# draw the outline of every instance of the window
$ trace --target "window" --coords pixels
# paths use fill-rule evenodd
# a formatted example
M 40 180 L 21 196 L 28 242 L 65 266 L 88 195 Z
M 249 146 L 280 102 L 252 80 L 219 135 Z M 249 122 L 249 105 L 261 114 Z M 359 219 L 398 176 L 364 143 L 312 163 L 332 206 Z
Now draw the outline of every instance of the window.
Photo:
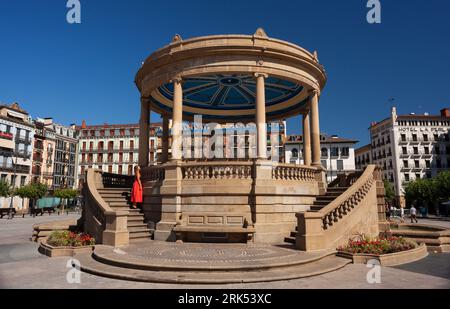
M 343 160 L 337 160 L 337 169 L 338 171 L 342 171 L 344 169 Z
M 298 158 L 298 151 L 295 147 L 293 150 L 292 148 L 292 157 L 294 158 Z
M 427 134 L 423 134 L 423 139 L 424 141 L 428 141 L 428 135 Z
M 86 150 L 86 142 L 83 142 L 83 144 L 82 149 L 85 150 Z
M 321 160 L 321 163 L 324 168 L 327 169 L 327 161 L 325 160 Z
M 405 134 L 401 134 L 401 141 L 405 142 L 406 140 L 406 135 Z
M 410 177 L 408 173 L 405 173 L 404 176 L 404 178 L 406 182 L 410 181 Z
M 120 148 L 121 151 L 123 148 L 124 143 L 122 139 L 120 142 L 119 148 Z
M 322 148 L 321 151 L 321 156 L 324 157 L 328 157 L 328 150 L 326 148 Z
M 417 138 L 417 134 L 412 134 L 412 139 L 413 141 L 417 141 L 418 139 Z
M 430 168 L 431 166 L 431 164 L 429 160 L 426 160 L 425 163 L 426 168 Z
M 413 147 L 414 154 L 418 154 L 418 147 Z
M 349 155 L 349 147 L 342 147 L 341 150 L 341 155 L 344 157 L 348 157 Z
M 407 153 L 407 147 L 402 147 L 402 154 L 406 155 Z
M 408 160 L 403 160 L 403 166 L 406 168 L 408 168 Z
M 129 155 L 129 162 L 133 162 L 133 152 L 130 152 Z
M 419 160 L 415 160 L 414 162 L 415 164 L 415 168 L 419 168 Z
M 108 168 L 108 173 L 112 173 L 112 165 L 109 165 Z
M 119 153 L 119 162 L 123 162 L 123 153 Z
M 424 152 L 425 154 L 429 154 L 430 152 L 429 151 L 429 147 L 424 147 Z
M 417 179 L 421 179 L 421 175 L 419 174 L 415 174 L 415 178 Z
M 17 176 L 15 175 L 11 175 L 11 184 L 14 185 L 15 185 Z
M 128 165 L 128 175 L 132 175 L 133 167 L 132 165 Z
M 134 148 L 134 140 L 130 140 L 130 150 L 133 150 Z
M 89 149 L 92 150 L 93 150 L 93 143 L 91 140 Z
M 24 176 L 21 176 L 20 183 L 21 188 L 23 186 L 25 186 L 26 178 L 28 177 Z
M 431 173 L 429 172 L 426 173 L 426 178 L 431 179 L 432 177 Z
M 122 174 L 123 173 L 122 166 L 123 165 L 119 165 L 118 168 L 118 174 Z

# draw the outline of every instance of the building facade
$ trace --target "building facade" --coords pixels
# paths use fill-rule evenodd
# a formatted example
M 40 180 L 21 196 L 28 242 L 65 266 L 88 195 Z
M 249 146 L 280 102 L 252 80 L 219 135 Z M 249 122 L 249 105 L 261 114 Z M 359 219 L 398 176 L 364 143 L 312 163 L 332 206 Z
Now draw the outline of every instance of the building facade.
M 76 188 L 77 184 L 78 148 L 78 134 L 75 125 L 66 126 L 52 122 L 48 126 L 52 128 L 55 132 L 55 149 L 53 173 L 53 189 L 66 188 Z
M 52 123 L 51 119 L 46 119 L 38 118 L 34 121 L 36 133 L 35 134 L 33 156 L 32 178 L 34 182 L 39 182 L 47 185 L 48 189 L 53 187 L 54 168 L 54 163 L 56 143 L 56 132 L 50 124 Z
M 377 165 L 383 169 L 383 178 L 389 180 L 394 186 L 399 201 L 403 206 L 404 200 L 404 185 L 413 180 L 424 178 L 430 178 L 436 175 L 441 171 L 450 169 L 450 140 L 449 136 L 450 124 L 450 111 L 448 108 L 442 109 L 440 115 L 430 115 L 427 113 L 420 115 L 412 113 L 408 115 L 397 115 L 397 111 L 394 106 L 391 111 L 391 116 L 377 123 L 373 123 L 369 128 L 371 140 L 371 150 L 373 163 Z
M 79 164 L 78 171 L 78 177 L 81 182 L 84 180 L 84 176 L 86 168 L 96 168 L 111 173 L 132 175 L 134 166 L 138 164 L 139 156 L 139 124 L 87 125 L 83 120 L 83 124 L 76 129 L 79 131 L 79 153 L 78 158 Z M 161 125 L 159 123 L 151 125 L 149 135 L 149 145 L 150 149 L 149 154 L 149 160 L 152 164 L 156 164 L 158 158 L 157 157 L 160 134 Z
M 29 183 L 31 179 L 32 155 L 35 130 L 31 118 L 27 112 L 21 108 L 17 102 L 10 105 L 0 105 L 0 175 L 1 179 L 8 182 L 15 188 L 22 186 Z M 8 207 L 12 206 L 18 210 L 28 209 L 28 200 L 14 197 L 12 202 L 10 197 L 0 197 L 0 207 Z
M 372 164 L 372 149 L 371 144 L 367 144 L 355 150 L 355 166 L 357 170 L 363 170 L 370 164 Z
M 341 138 L 334 135 L 330 136 L 323 134 L 320 135 L 321 151 L 321 160 L 322 166 L 327 170 L 327 181 L 330 182 L 335 179 L 339 173 L 355 171 L 355 145 L 358 141 L 350 139 Z M 304 164 L 303 145 L 303 135 L 288 135 L 284 144 L 285 158 L 285 163 Z

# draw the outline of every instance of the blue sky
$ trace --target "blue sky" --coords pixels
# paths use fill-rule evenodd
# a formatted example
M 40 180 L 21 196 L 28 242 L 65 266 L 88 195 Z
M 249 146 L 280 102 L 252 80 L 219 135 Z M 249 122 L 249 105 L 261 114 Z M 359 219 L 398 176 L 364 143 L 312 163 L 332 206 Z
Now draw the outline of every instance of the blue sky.
M 366 23 L 366 0 L 284 0 L 273 1 L 259 0 L 195 1 L 81 0 L 82 24 L 66 23 L 66 0 L 0 1 L 0 102 L 9 103 L 16 101 L 34 117 L 52 117 L 63 124 L 80 123 L 84 119 L 90 124 L 137 122 L 139 117 L 139 94 L 133 81 L 141 62 L 153 51 L 170 42 L 174 34 L 178 33 L 184 38 L 203 35 L 235 33 L 240 34 L 253 34 L 257 27 L 263 27 L 269 36 L 293 42 L 309 50 L 318 50 L 320 62 L 324 65 L 328 74 L 328 81 L 320 101 L 321 127 L 323 132 L 360 140 L 362 144 L 369 140 L 367 127 L 372 122 L 389 116 L 392 97 L 400 113 L 412 112 L 437 114 L 441 108 L 450 106 L 450 0 L 382 0 L 382 23 L 376 26 Z M 288 133 L 300 133 L 300 117 L 293 117 L 288 122 Z M 158 121 L 159 117 L 155 113 L 151 121 Z

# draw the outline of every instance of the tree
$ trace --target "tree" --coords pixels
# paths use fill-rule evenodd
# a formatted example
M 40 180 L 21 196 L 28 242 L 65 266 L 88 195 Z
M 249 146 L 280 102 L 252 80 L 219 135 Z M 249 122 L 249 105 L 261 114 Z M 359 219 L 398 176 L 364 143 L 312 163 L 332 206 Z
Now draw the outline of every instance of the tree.
M 388 201 L 392 206 L 394 199 L 395 201 L 395 191 L 393 186 L 389 181 L 385 179 L 384 181 L 385 195 L 385 200 Z
M 445 202 L 449 200 L 450 200 L 450 173 L 449 171 L 445 171 L 438 174 L 435 178 L 435 180 L 437 188 L 437 192 L 439 200 Z
M 7 197 L 11 196 L 12 192 L 12 188 L 10 184 L 6 181 L 4 180 L 0 180 L 0 196 L 3 197 Z
M 418 180 L 411 182 L 406 186 L 405 191 L 405 196 L 407 203 L 411 205 L 412 203 L 417 202 L 421 203 L 427 206 L 434 206 L 438 200 L 438 196 L 437 187 L 435 179 L 418 179 Z
M 22 198 L 22 199 L 27 198 L 33 201 L 33 205 L 36 205 L 36 201 L 41 198 L 44 197 L 47 192 L 48 189 L 46 185 L 41 183 L 33 183 L 26 185 L 16 189 L 13 194 L 16 195 Z
M 76 198 L 78 194 L 78 191 L 74 189 L 58 189 L 54 191 L 54 196 L 60 198 L 62 201 L 61 206 L 62 204 L 62 211 L 64 211 L 65 200 L 70 199 Z

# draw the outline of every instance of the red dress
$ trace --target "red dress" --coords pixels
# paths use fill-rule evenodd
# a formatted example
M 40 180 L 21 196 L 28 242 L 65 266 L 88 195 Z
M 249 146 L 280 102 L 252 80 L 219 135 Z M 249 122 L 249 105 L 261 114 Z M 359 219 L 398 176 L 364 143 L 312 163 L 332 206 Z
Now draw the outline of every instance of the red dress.
M 142 203 L 143 201 L 143 193 L 141 188 L 137 179 L 134 180 L 136 181 L 134 181 L 131 193 L 131 203 Z

